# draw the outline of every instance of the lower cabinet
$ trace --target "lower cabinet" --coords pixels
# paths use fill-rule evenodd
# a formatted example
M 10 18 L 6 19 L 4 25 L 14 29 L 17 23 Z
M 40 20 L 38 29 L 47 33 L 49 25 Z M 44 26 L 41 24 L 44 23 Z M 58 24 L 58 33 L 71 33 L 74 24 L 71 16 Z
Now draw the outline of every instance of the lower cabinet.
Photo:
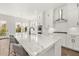
M 69 48 L 76 51 L 79 51 L 79 36 L 77 35 L 67 35 L 67 38 L 65 40 L 63 39 L 64 42 L 65 41 L 64 45 L 65 43 L 64 47 Z M 62 44 L 62 46 L 63 46 L 63 45 Z
M 57 42 L 48 48 L 43 51 L 36 56 L 61 56 L 61 41 L 59 39 Z
M 73 49 L 73 40 L 72 40 L 70 35 L 68 35 L 66 40 L 66 44 L 65 42 L 67 48 L 69 48 Z
M 67 36 L 68 35 L 64 34 L 62 35 L 61 36 L 61 40 L 62 46 L 66 46 L 65 47 L 67 46 L 66 42 L 67 38 Z
M 78 35 L 75 40 L 74 38 L 74 44 L 73 42 L 74 46 L 74 50 L 79 51 L 79 40 Z

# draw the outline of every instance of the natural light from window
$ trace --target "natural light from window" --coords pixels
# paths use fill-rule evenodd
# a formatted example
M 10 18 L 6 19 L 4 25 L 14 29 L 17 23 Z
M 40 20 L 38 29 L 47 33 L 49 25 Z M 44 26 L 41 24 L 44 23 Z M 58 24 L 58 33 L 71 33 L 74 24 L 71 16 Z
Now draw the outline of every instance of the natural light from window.
M 6 36 L 7 31 L 8 33 L 7 26 L 7 22 L 5 21 L 0 20 L 0 36 Z

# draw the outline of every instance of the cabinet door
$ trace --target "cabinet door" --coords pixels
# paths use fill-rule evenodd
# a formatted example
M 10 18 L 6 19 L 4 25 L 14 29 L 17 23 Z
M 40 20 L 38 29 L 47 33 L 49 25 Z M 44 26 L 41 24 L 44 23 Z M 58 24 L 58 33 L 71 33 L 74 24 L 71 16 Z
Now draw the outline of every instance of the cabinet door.
M 75 26 L 77 25 L 78 15 L 78 9 L 76 4 L 68 4 L 67 9 L 67 14 L 68 12 L 67 16 L 68 22 L 70 27 Z
M 79 51 L 79 37 L 75 38 L 74 46 L 74 50 Z
M 72 49 L 73 49 L 73 39 L 72 41 L 71 36 L 67 36 L 66 43 L 66 47 Z
M 61 37 L 62 41 L 61 39 L 62 44 L 63 48 L 64 46 L 65 48 L 66 44 L 67 35 L 62 35 L 62 39 Z

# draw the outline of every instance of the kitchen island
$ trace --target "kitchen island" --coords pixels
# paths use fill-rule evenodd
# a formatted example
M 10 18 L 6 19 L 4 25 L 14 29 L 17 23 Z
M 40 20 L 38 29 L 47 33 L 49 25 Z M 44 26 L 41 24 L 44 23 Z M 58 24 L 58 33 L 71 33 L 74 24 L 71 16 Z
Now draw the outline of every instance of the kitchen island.
M 55 35 L 37 35 L 39 36 L 35 35 L 32 35 L 28 38 L 24 37 L 24 35 L 19 37 L 19 36 L 20 35 L 14 37 L 17 39 L 17 40 L 23 47 L 30 56 L 60 56 L 61 54 L 61 44 L 60 40 L 61 41 L 60 39 L 61 38 Z

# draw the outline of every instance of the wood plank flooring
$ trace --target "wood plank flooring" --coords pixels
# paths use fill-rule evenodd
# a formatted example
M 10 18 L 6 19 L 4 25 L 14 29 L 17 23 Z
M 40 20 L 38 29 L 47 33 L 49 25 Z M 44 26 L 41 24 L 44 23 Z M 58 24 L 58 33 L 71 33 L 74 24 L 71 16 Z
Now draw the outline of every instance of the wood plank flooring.
M 61 50 L 61 51 L 62 56 L 79 56 L 79 52 L 72 50 L 71 49 L 62 47 Z
M 0 56 L 8 56 L 9 52 L 9 39 L 4 39 L 0 40 Z

